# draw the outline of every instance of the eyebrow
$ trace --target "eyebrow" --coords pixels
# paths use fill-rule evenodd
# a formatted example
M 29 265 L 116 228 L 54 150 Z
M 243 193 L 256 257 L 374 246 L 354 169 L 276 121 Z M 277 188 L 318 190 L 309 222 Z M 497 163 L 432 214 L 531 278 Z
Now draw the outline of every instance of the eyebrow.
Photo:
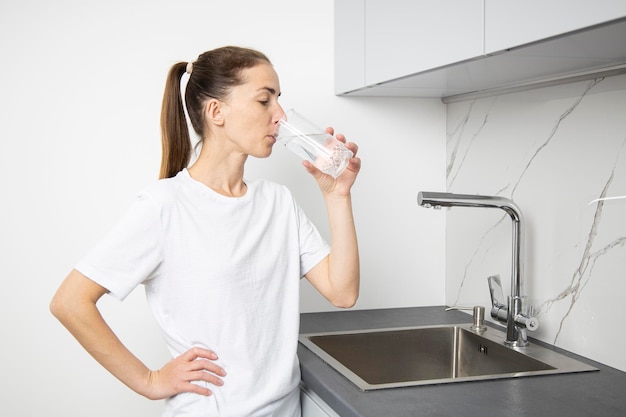
M 269 92 L 273 95 L 277 94 L 276 93 L 276 90 L 274 88 L 268 87 L 263 87 L 259 89 L 261 90 L 265 90 Z M 278 96 L 279 96 L 283 93 L 281 93 L 279 91 Z

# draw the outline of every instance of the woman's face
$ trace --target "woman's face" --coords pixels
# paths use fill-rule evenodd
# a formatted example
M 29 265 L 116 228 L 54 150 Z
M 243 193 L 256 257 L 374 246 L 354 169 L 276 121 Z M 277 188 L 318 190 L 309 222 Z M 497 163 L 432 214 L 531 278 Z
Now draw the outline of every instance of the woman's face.
M 223 103 L 224 131 L 228 140 L 230 140 L 237 150 L 247 155 L 263 158 L 269 156 L 276 141 L 276 136 L 278 129 L 278 122 L 284 115 L 284 111 L 277 101 L 280 94 L 280 87 L 278 77 L 271 64 L 264 63 L 241 71 L 244 83 L 233 88 Z

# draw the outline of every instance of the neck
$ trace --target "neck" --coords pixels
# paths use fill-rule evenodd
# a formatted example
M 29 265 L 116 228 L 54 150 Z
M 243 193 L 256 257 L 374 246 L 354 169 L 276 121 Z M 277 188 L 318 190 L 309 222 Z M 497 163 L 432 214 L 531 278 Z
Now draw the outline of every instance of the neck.
M 244 165 L 248 155 L 239 154 L 232 152 L 222 152 L 218 149 L 213 149 L 203 146 L 198 158 L 188 170 L 191 177 L 209 187 L 219 194 L 231 197 L 241 197 L 246 193 L 247 187 L 243 179 L 244 171 Z

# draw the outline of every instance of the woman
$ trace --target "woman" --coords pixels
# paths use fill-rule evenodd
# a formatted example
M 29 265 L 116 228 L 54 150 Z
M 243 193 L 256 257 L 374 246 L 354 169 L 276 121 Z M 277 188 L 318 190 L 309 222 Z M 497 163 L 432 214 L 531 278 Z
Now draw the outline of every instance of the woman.
M 271 182 L 244 180 L 244 166 L 248 156 L 262 158 L 270 156 L 283 110 L 279 104 L 280 88 L 278 77 L 267 57 L 257 51 L 236 47 L 226 47 L 206 52 L 193 63 L 177 63 L 169 70 L 161 116 L 163 151 L 160 179 L 140 193 L 118 225 L 70 272 L 51 301 L 51 311 L 99 363 L 134 391 L 151 399 L 167 399 L 164 416 L 299 416 L 299 367 L 296 354 L 299 319 L 299 278 L 303 276 L 336 307 L 351 307 L 357 300 L 359 288 L 359 265 L 357 241 L 352 214 L 350 191 L 360 168 L 360 159 L 354 157 L 338 179 L 324 174 L 307 162 L 302 163 L 318 184 L 326 205 L 330 229 L 330 248 L 297 205 L 285 187 Z M 139 283 L 145 285 L 146 297 L 174 359 L 158 370 L 150 370 L 123 345 L 101 317 L 95 303 L 106 293 L 123 300 Z M 190 74 L 184 97 L 188 114 L 202 145 L 199 156 L 188 169 L 192 149 L 183 108 L 180 85 L 184 73 Z M 356 155 L 357 145 L 345 144 Z

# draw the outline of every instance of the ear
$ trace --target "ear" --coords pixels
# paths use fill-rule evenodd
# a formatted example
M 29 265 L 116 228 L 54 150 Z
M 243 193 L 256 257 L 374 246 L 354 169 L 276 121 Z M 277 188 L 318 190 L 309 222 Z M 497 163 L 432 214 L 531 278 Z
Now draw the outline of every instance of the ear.
M 207 102 L 206 108 L 206 119 L 209 123 L 214 125 L 221 126 L 224 124 L 224 103 L 216 99 L 212 99 Z

